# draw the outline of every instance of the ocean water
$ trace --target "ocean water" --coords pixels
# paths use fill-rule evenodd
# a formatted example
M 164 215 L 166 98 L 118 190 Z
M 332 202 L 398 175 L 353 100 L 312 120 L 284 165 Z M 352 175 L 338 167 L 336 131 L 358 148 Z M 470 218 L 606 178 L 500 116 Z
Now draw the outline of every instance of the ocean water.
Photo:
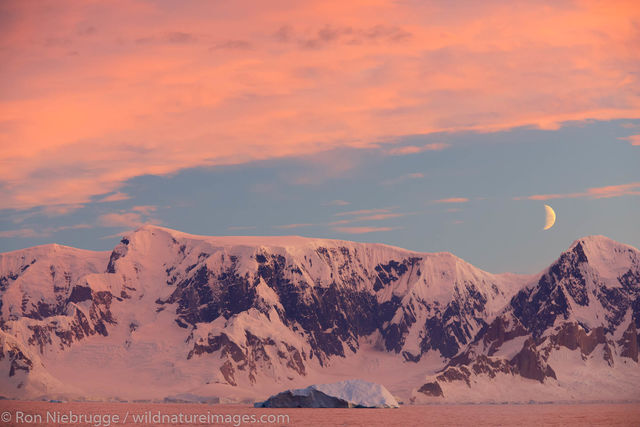
M 398 409 L 265 409 L 242 405 L 166 404 L 161 403 L 31 402 L 0 400 L 0 426 L 41 425 L 92 425 L 96 427 L 122 425 L 190 425 L 252 426 L 378 426 L 382 427 L 401 426 L 629 426 L 640 426 L 640 404 L 569 404 L 487 405 L 448 405 L 404 406 Z

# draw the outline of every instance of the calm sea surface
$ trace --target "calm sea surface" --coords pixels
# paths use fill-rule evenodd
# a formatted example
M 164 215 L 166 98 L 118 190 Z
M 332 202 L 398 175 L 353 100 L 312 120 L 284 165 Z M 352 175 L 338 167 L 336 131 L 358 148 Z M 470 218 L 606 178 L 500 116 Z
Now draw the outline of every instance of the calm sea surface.
M 245 405 L 168 404 L 156 403 L 99 403 L 79 402 L 61 403 L 37 402 L 0 401 L 0 426 L 17 425 L 86 425 L 103 426 L 126 425 L 208 425 L 241 426 L 254 425 L 293 426 L 459 426 L 640 426 L 640 404 L 577 404 L 487 405 L 453 405 L 405 406 L 398 409 L 258 409 Z

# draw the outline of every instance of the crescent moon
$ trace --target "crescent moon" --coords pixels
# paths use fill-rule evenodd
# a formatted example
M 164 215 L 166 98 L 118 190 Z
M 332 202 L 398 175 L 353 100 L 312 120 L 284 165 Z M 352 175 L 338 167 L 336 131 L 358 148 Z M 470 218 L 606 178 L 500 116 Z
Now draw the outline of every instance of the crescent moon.
M 545 208 L 545 215 L 546 213 L 545 224 L 543 230 L 547 230 L 551 228 L 554 224 L 556 219 L 556 215 L 554 211 L 550 206 L 545 204 L 544 206 Z

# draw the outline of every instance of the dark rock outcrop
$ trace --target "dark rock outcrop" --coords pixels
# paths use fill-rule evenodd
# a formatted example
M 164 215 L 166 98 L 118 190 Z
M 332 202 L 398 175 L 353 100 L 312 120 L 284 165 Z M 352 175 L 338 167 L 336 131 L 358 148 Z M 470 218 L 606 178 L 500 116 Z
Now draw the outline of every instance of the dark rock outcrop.
M 548 377 L 556 379 L 556 375 L 552 368 L 543 361 L 535 346 L 533 339 L 528 339 L 525 343 L 522 349 L 510 362 L 510 363 L 518 374 L 525 378 L 536 380 L 542 383 Z
M 581 326 L 576 323 L 564 323 L 559 329 L 550 339 L 551 343 L 557 346 L 563 346 L 571 350 L 579 349 L 584 356 L 591 354 L 598 344 L 602 344 L 607 345 L 605 334 L 604 327 L 598 327 L 588 332 Z
M 439 397 L 444 397 L 444 395 L 442 389 L 437 381 L 433 382 L 431 382 L 423 384 L 417 391 L 428 396 Z
M 617 342 L 621 347 L 620 355 L 631 359 L 636 362 L 638 362 L 638 358 L 640 347 L 640 342 L 638 338 L 638 332 L 636 328 L 635 323 L 632 321 L 624 332 L 622 338 Z
M 0 362 L 6 358 L 9 362 L 9 371 L 5 373 L 0 372 L 0 375 L 5 375 L 9 377 L 15 376 L 19 371 L 23 371 L 25 373 L 29 373 L 33 368 L 33 362 L 30 358 L 26 356 L 22 349 L 14 343 L 10 342 L 4 337 L 0 335 Z
M 310 390 L 307 395 L 303 395 L 295 394 L 291 391 L 285 391 L 271 397 L 265 401 L 255 405 L 256 407 L 271 408 L 344 408 L 357 407 L 344 400 L 326 394 L 317 390 Z

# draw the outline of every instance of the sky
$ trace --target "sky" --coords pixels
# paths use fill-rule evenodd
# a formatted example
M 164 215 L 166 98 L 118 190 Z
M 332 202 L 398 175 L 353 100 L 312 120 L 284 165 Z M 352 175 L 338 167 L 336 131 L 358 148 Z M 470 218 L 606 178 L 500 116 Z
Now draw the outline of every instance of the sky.
M 384 243 L 424 252 L 450 251 L 486 271 L 535 273 L 552 261 L 577 238 L 597 233 L 640 248 L 640 4 L 636 1 L 415 1 L 411 0 L 291 1 L 15 1 L 0 1 L 0 250 L 4 252 L 50 242 L 97 250 L 111 250 L 124 232 L 149 223 L 202 235 L 293 235 Z M 544 232 L 544 203 L 556 209 L 557 223 Z

